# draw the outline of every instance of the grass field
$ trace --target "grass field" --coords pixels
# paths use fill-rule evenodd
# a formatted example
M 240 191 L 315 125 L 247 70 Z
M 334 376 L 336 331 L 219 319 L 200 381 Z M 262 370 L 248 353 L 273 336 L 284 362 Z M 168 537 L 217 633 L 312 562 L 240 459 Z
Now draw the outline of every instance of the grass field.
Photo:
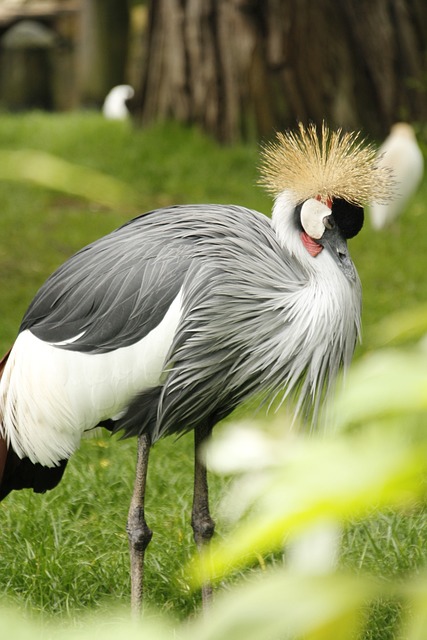
M 56 490 L 41 497 L 25 491 L 10 495 L 0 506 L 0 599 L 15 606 L 30 617 L 41 613 L 44 620 L 58 617 L 78 626 L 82 612 L 105 611 L 129 599 L 129 583 L 127 541 L 124 528 L 133 479 L 135 442 L 106 437 L 87 439 L 67 467 L 65 478 Z M 238 203 L 268 213 L 272 203 L 256 184 L 258 150 L 256 145 L 222 148 L 196 131 L 168 124 L 137 132 L 126 123 L 105 122 L 98 114 L 49 115 L 34 113 L 19 116 L 0 115 L 0 149 L 33 149 L 54 154 L 65 160 L 114 176 L 134 189 L 141 211 L 175 203 L 204 202 Z M 0 180 L 0 350 L 5 352 L 14 339 L 21 317 L 39 286 L 54 268 L 80 247 L 126 221 L 135 212 L 125 205 L 119 211 L 53 190 L 21 182 Z M 146 586 L 147 602 L 182 619 L 193 613 L 199 600 L 189 590 L 184 568 L 193 551 L 190 523 L 192 476 L 192 441 L 188 436 L 176 441 L 170 438 L 155 445 L 150 461 L 146 514 L 155 535 L 147 553 Z M 425 242 L 427 230 L 427 181 L 401 220 L 385 233 L 372 233 L 368 220 L 362 233 L 349 244 L 363 284 L 364 296 L 363 326 L 366 338 L 355 354 L 360 358 L 372 345 L 369 338 L 376 323 L 387 314 L 427 301 Z M 343 563 L 355 569 L 366 569 L 391 579 L 419 569 L 426 562 L 427 515 L 419 511 L 403 518 L 392 513 L 383 514 L 368 523 L 357 523 L 346 533 Z M 392 637 L 398 606 L 378 604 L 368 637 L 384 640 Z M 227 480 L 211 477 L 211 498 L 214 515 L 221 495 L 226 491 Z M 217 535 L 226 535 L 220 523 Z

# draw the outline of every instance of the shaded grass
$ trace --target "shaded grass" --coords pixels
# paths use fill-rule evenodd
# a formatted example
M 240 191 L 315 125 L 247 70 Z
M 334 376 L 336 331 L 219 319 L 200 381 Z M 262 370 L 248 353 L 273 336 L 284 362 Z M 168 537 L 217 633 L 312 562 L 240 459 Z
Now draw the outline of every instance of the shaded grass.
M 80 613 L 89 609 L 105 611 L 130 599 L 127 542 L 124 526 L 132 487 L 136 442 L 106 438 L 85 440 L 68 465 L 64 481 L 52 492 L 40 497 L 25 491 L 13 494 L 0 505 L 0 597 L 15 604 L 28 615 L 40 612 L 45 618 L 60 615 L 78 625 Z M 95 113 L 56 115 L 33 113 L 18 116 L 0 115 L 0 146 L 7 148 L 31 148 L 47 151 L 65 159 L 110 174 L 131 185 L 138 193 L 142 212 L 160 206 L 186 202 L 233 202 L 268 212 L 272 203 L 256 185 L 257 146 L 222 148 L 196 131 L 168 124 L 136 132 L 127 123 L 107 122 Z M 38 287 L 54 269 L 76 250 L 129 219 L 127 210 L 113 212 L 60 193 L 21 184 L 0 182 L 0 350 L 5 351 L 12 343 L 21 318 Z M 173 612 L 178 617 L 188 616 L 198 604 L 198 595 L 189 593 L 184 567 L 193 551 L 190 522 L 192 478 L 192 439 L 188 435 L 176 441 L 170 438 L 156 444 L 151 454 L 146 508 L 147 520 L 155 533 L 146 560 L 146 596 L 148 603 Z M 425 249 L 427 186 L 426 182 L 402 220 L 386 233 L 373 233 L 367 220 L 364 231 L 349 244 L 365 290 L 363 320 L 366 342 L 356 351 L 359 358 L 370 346 L 370 328 L 387 313 L 427 301 Z M 358 570 L 365 569 L 392 579 L 418 569 L 426 562 L 427 519 L 424 512 L 402 517 L 392 513 L 373 518 L 369 523 L 358 523 L 346 534 L 343 563 Z M 389 639 L 400 614 L 391 604 L 378 604 L 367 637 Z M 226 489 L 226 479 L 210 478 L 212 513 L 218 512 L 218 499 Z M 225 533 L 220 524 L 217 535 Z
M 405 514 L 390 511 L 374 515 L 366 521 L 355 523 L 344 533 L 341 562 L 344 567 L 361 574 L 371 574 L 392 583 L 403 582 L 407 578 L 425 573 L 427 562 L 426 538 L 427 534 L 427 508 L 423 506 Z M 397 635 L 403 613 L 401 601 L 383 599 L 371 604 L 368 609 L 366 630 L 364 636 L 364 640 L 393 640 Z

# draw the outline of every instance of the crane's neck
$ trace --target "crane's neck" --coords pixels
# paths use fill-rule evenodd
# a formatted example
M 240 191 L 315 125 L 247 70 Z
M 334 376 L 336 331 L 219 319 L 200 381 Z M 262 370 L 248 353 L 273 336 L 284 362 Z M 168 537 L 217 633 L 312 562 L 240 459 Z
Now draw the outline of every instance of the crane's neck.
M 301 236 L 301 230 L 297 228 L 295 217 L 295 211 L 297 204 L 296 200 L 292 192 L 285 190 L 276 199 L 273 208 L 271 222 L 277 238 L 280 245 L 284 248 L 309 272 L 315 274 L 317 270 L 318 264 L 314 261 L 314 257 L 308 249 Z

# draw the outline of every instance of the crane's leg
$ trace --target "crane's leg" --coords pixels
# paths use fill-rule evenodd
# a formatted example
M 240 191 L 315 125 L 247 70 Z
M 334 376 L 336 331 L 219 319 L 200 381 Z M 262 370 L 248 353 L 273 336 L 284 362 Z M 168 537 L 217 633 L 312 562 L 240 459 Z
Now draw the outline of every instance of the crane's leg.
M 138 437 L 138 444 L 136 470 L 136 474 L 134 488 L 127 520 L 127 530 L 129 542 L 131 575 L 131 609 L 133 615 L 139 615 L 142 607 L 143 591 L 144 559 L 145 551 L 152 537 L 152 532 L 147 525 L 144 516 L 144 503 L 149 452 L 151 443 L 149 435 L 145 434 Z
M 204 428 L 206 429 L 195 430 L 195 458 L 194 481 L 194 488 L 192 514 L 191 522 L 193 530 L 195 542 L 200 553 L 204 552 L 211 539 L 214 532 L 215 524 L 210 515 L 209 508 L 209 501 L 207 475 L 207 469 L 200 455 L 200 451 L 201 447 L 211 435 L 211 428 Z M 202 604 L 205 611 L 207 610 L 212 600 L 212 585 L 208 579 L 202 584 Z

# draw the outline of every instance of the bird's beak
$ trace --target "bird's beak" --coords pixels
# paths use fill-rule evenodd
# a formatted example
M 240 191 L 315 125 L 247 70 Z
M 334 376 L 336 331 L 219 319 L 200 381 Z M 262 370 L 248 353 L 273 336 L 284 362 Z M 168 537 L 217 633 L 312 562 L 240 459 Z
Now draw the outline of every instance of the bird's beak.
M 330 229 L 326 228 L 321 238 L 317 242 L 323 246 L 329 252 L 344 274 L 351 282 L 356 282 L 357 276 L 355 267 L 349 253 L 346 240 L 343 236 L 338 226 L 336 225 Z

